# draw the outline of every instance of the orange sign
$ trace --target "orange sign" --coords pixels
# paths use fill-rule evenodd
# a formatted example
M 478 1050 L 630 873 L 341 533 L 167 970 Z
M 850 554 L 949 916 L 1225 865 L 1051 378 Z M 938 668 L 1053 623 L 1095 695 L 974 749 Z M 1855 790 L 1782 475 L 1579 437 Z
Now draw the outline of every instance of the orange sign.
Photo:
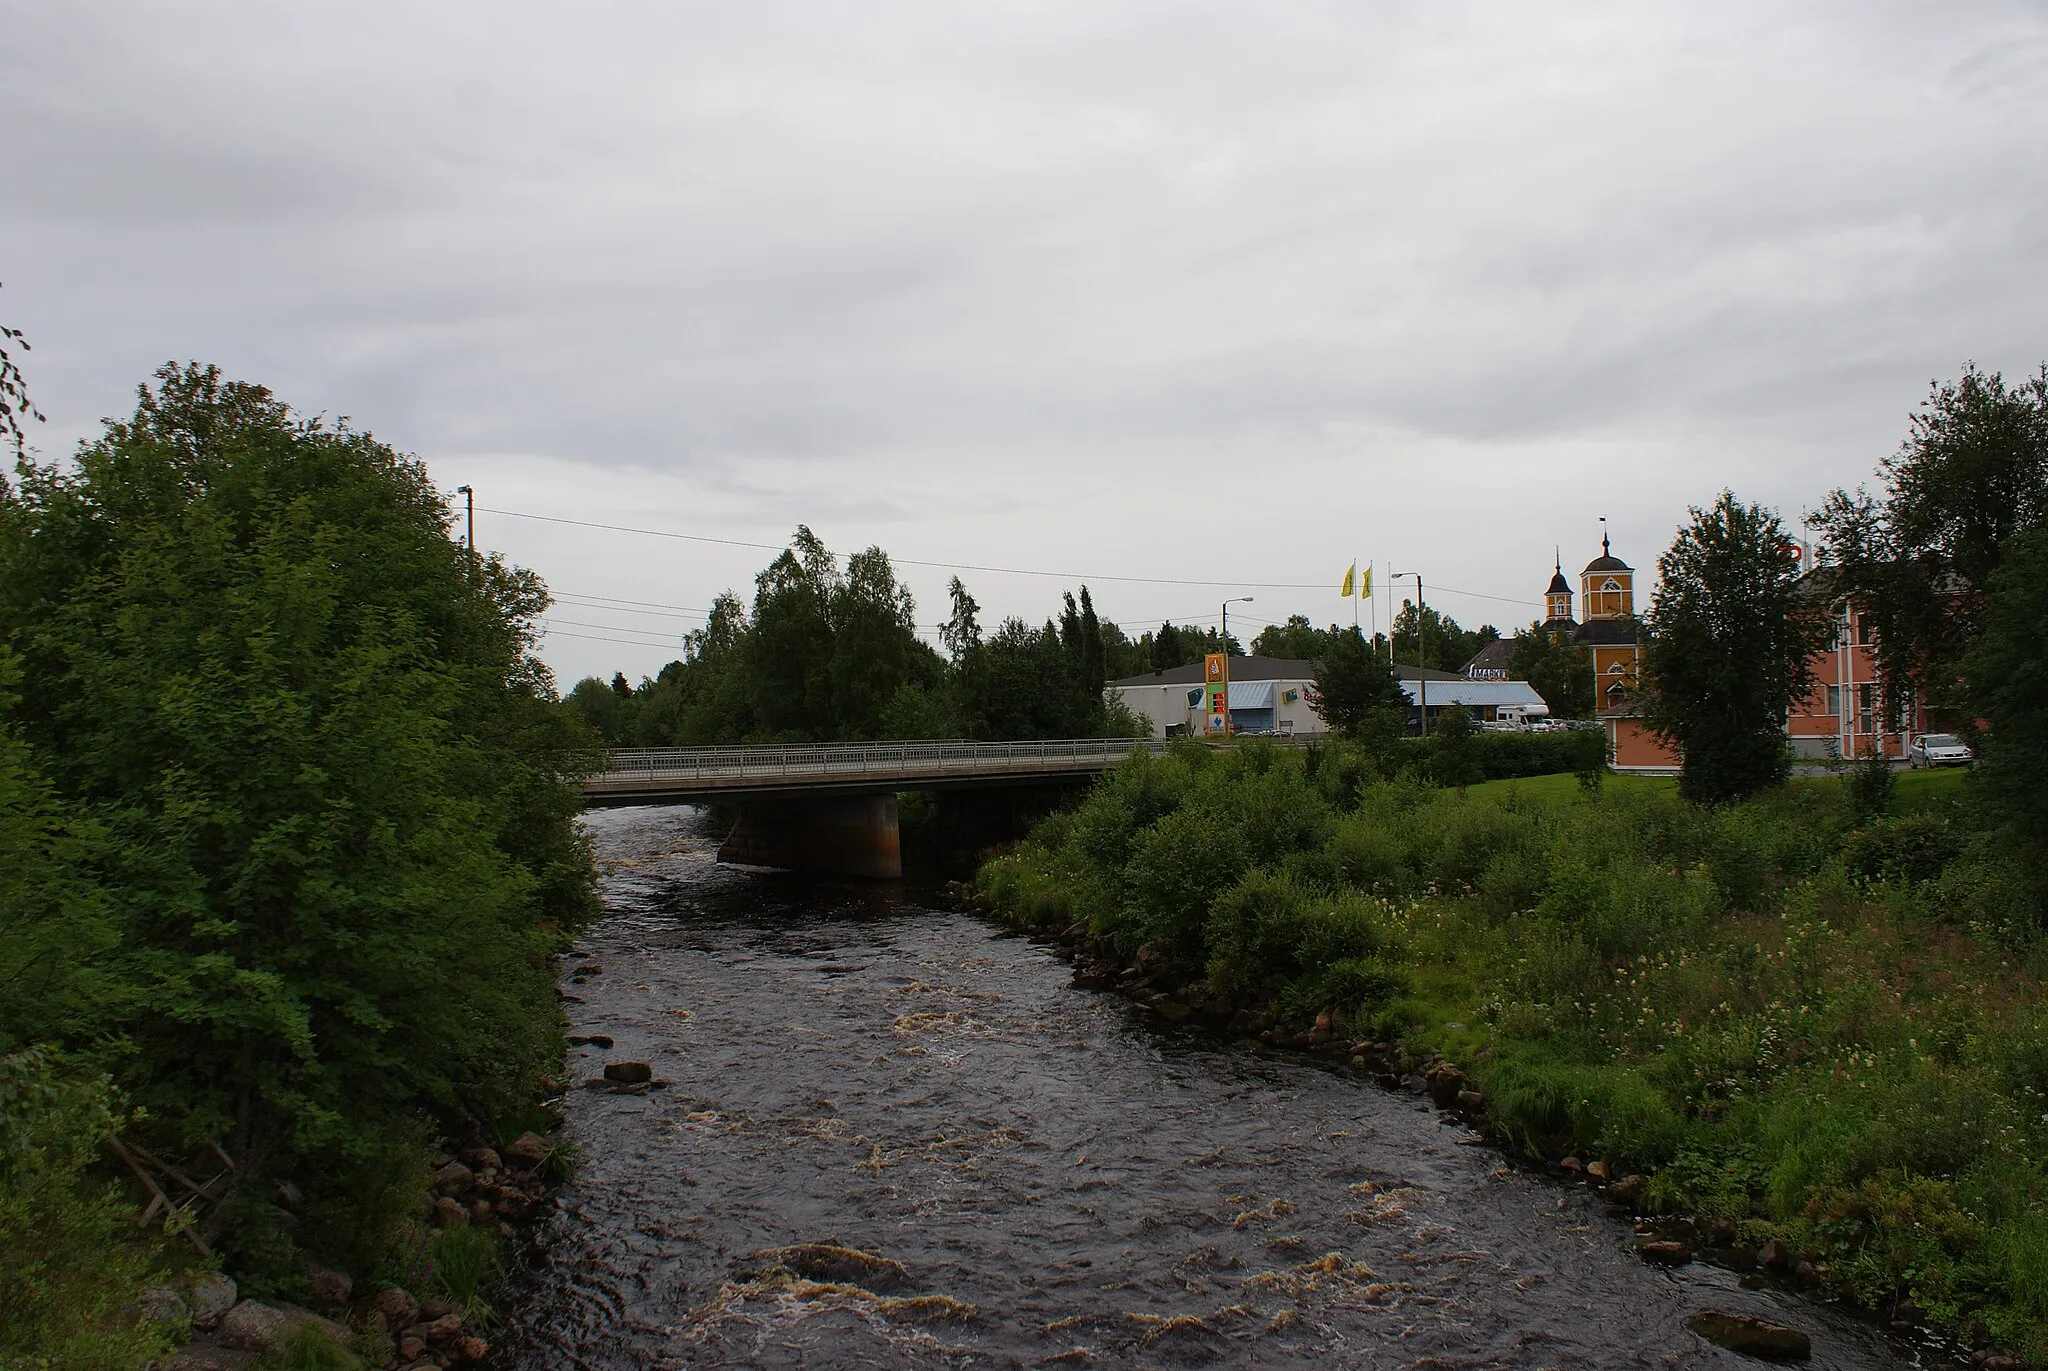
M 1209 712 L 1208 731 L 1212 736 L 1227 735 L 1230 731 L 1227 700 L 1228 684 L 1228 657 L 1222 653 L 1210 653 L 1205 655 L 1205 673 L 1209 686 Z

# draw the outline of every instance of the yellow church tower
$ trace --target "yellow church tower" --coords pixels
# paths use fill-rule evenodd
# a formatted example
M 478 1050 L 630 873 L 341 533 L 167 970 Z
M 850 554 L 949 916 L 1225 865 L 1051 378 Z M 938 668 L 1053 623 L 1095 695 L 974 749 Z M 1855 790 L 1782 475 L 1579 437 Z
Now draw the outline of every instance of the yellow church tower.
M 1603 526 L 1602 555 L 1588 563 L 1581 574 L 1581 602 L 1585 616 L 1574 636 L 1589 648 L 1594 672 L 1597 709 L 1613 709 L 1624 703 L 1635 688 L 1640 652 L 1633 605 L 1633 569 L 1613 555 Z

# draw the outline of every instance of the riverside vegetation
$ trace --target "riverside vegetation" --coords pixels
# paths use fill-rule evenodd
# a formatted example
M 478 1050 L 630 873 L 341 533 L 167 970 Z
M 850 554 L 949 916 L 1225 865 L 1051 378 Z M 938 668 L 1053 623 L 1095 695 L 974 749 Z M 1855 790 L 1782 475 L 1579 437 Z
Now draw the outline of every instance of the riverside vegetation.
M 1741 1263 L 1761 1254 L 1805 1283 L 2041 1362 L 2048 1354 L 2048 1018 L 2043 951 L 2024 876 L 1999 844 L 1984 841 L 1959 776 L 1858 771 L 1710 809 L 1680 800 L 1667 781 L 1564 776 L 1450 789 L 1397 773 L 1419 768 L 1340 742 L 1293 750 L 1246 743 L 1135 757 L 978 874 L 979 900 L 1022 927 L 1061 933 L 1112 960 L 1164 1013 L 1406 1071 L 1436 1060 L 1475 1123 L 1533 1157 L 1588 1159 L 1597 1175 L 1642 1174 L 1623 1190 L 1643 1212 L 1691 1216 Z
M 594 743 L 559 703 L 532 646 L 546 591 L 532 574 L 471 553 L 448 538 L 448 512 L 422 465 L 349 428 L 298 417 L 266 392 L 198 367 L 164 367 L 136 407 L 64 467 L 21 463 L 16 484 L 0 480 L 0 1368 L 135 1368 L 217 1321 L 229 1364 L 343 1368 L 405 1354 L 421 1367 L 483 1355 L 471 1326 L 506 1223 L 531 1206 L 563 1155 L 547 1146 L 543 1097 L 564 1051 L 553 958 L 597 908 L 572 773 Z M 355 1334 L 284 1307 L 303 1300 L 353 1321 Z

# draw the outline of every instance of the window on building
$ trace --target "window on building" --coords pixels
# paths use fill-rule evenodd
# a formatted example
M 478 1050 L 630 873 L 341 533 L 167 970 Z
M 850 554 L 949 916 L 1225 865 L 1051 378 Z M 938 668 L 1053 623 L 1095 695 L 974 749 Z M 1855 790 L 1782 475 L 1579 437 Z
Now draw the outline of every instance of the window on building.
M 1871 620 L 1866 616 L 1858 616 L 1856 623 L 1857 642 L 1861 645 L 1869 646 L 1873 641 L 1873 628 Z
M 1837 685 L 1827 685 L 1826 690 L 1826 714 L 1839 718 L 1841 713 L 1841 687 Z
M 1875 685 L 1865 684 L 1858 687 L 1858 708 L 1857 731 L 1867 733 L 1872 731 L 1876 714 L 1875 701 Z

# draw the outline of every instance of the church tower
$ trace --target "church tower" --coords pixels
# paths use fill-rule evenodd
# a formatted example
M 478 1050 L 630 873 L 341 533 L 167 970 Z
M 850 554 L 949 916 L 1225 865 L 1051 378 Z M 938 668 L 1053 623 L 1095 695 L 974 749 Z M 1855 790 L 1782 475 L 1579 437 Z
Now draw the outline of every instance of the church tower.
M 1568 633 L 1575 631 L 1578 626 L 1573 618 L 1572 603 L 1573 595 L 1568 582 L 1561 573 L 1561 557 L 1554 557 L 1554 573 L 1546 590 L 1544 599 L 1545 619 L 1543 626 L 1546 630 L 1562 630 Z
M 1633 607 L 1633 569 L 1613 555 L 1603 527 L 1602 555 L 1588 563 L 1581 575 L 1581 602 L 1587 617 L 1575 632 L 1576 639 L 1590 649 L 1595 679 L 1596 708 L 1603 710 L 1619 708 L 1635 690 L 1640 652 Z

